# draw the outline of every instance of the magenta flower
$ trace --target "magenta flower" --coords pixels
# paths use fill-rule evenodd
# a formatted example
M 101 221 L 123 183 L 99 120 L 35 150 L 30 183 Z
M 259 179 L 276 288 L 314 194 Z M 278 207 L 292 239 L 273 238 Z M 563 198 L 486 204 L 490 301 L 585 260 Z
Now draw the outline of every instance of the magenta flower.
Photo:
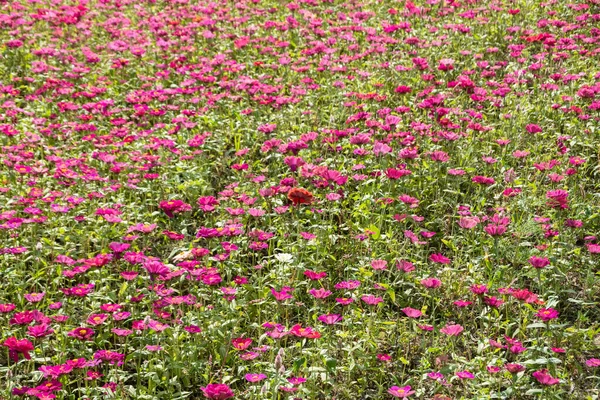
M 532 376 L 541 384 L 545 386 L 550 386 L 558 384 L 560 381 L 559 379 L 552 377 L 546 369 L 541 369 L 543 370 L 536 371 L 532 373 Z
M 167 201 L 160 201 L 159 206 L 165 213 L 169 218 L 173 218 L 174 214 L 183 212 L 187 211 L 191 211 L 191 206 L 181 200 L 171 200 Z
M 536 317 L 540 318 L 541 320 L 545 322 L 558 318 L 559 314 L 560 313 L 556 310 L 552 308 L 542 308 L 536 313 Z
M 477 295 L 482 295 L 486 293 L 488 293 L 489 289 L 488 288 L 485 284 L 473 284 L 475 285 L 471 285 L 470 288 L 471 292 Z
M 545 257 L 531 256 L 528 261 L 535 268 L 542 269 L 540 268 L 544 268 L 549 265 L 550 265 L 550 262 L 548 258 Z
M 546 193 L 546 197 L 548 200 L 547 205 L 553 208 L 557 208 L 564 209 L 568 208 L 568 192 L 564 190 L 559 189 L 555 190 L 551 190 Z
M 306 382 L 307 381 L 306 378 L 300 377 L 291 377 L 287 379 L 289 383 L 290 383 L 295 386 L 299 385 Z
M 208 384 L 207 386 L 201 389 L 206 397 L 211 400 L 225 400 L 234 397 L 234 392 L 227 385 L 223 384 Z
M 429 257 L 430 261 L 437 263 L 446 264 L 450 264 L 451 262 L 451 260 L 443 255 L 438 253 L 434 253 Z
M 388 389 L 388 393 L 397 398 L 406 398 L 415 393 L 416 392 L 411 390 L 411 386 L 397 387 L 399 386 L 393 386 Z
M 34 350 L 33 344 L 29 340 L 25 339 L 20 339 L 20 340 L 15 337 L 9 337 L 3 342 L 3 346 L 7 347 L 9 351 L 9 356 L 13 362 L 18 362 L 19 354 L 23 355 L 25 359 L 30 360 L 31 358 L 29 352 Z
M 79 340 L 86 341 L 91 340 L 91 339 L 95 332 L 92 329 L 84 327 L 79 327 L 81 328 L 76 328 L 72 330 L 68 333 L 68 336 L 71 337 L 75 338 Z
M 454 374 L 461 379 L 474 379 L 475 376 L 470 372 L 466 370 L 464 371 L 459 371 Z

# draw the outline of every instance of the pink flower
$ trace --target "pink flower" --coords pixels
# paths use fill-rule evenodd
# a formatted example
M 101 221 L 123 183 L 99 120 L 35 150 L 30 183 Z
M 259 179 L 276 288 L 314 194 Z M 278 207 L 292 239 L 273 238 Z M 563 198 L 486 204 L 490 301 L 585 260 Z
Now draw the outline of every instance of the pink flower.
M 9 351 L 9 355 L 12 361 L 17 362 L 19 358 L 19 354 L 23 354 L 24 358 L 30 361 L 31 357 L 28 352 L 34 350 L 33 344 L 29 340 L 25 339 L 20 340 L 15 337 L 9 337 L 3 342 L 3 346 L 7 347 Z
M 311 280 L 319 280 L 326 277 L 328 273 L 324 272 L 320 272 L 318 273 L 314 271 L 309 270 L 305 270 L 303 274 Z
M 500 236 L 505 233 L 507 229 L 505 225 L 489 224 L 484 227 L 484 231 L 490 235 L 491 236 Z
M 459 371 L 454 374 L 461 379 L 474 379 L 474 375 L 470 372 L 465 370 L 466 371 Z
M 540 268 L 544 268 L 549 265 L 550 265 L 550 262 L 548 258 L 545 257 L 531 256 L 528 261 L 535 268 L 542 269 Z
M 546 197 L 548 200 L 547 205 L 553 208 L 557 208 L 564 209 L 568 208 L 568 192 L 564 190 L 556 189 L 558 190 L 551 190 L 546 193 Z
M 478 225 L 480 221 L 478 217 L 463 217 L 459 219 L 458 225 L 464 229 L 472 229 Z
M 449 336 L 458 336 L 464 329 L 461 325 L 457 324 L 453 324 L 455 325 L 446 325 L 444 328 L 440 329 L 440 332 L 445 334 Z
M 592 254 L 600 254 L 600 245 L 591 243 L 586 245 L 589 253 Z
M 452 303 L 454 304 L 454 305 L 460 308 L 466 307 L 472 304 L 472 302 L 471 301 L 463 300 L 458 300 Z
M 191 211 L 191 206 L 181 200 L 171 200 L 167 201 L 160 201 L 159 206 L 165 213 L 169 218 L 172 218 L 174 213 L 178 213 L 187 211 Z
M 528 124 L 525 129 L 528 133 L 533 134 L 542 132 L 542 130 L 540 126 L 536 124 Z
M 556 310 L 552 308 L 542 308 L 536 313 L 536 317 L 540 318 L 541 320 L 545 322 L 558 318 L 559 314 L 560 313 Z
M 439 279 L 435 278 L 428 278 L 421 280 L 421 284 L 427 288 L 430 289 L 432 289 L 440 287 L 442 283 Z
M 237 350 L 245 350 L 250 346 L 253 341 L 252 339 L 248 338 L 235 338 L 231 340 L 232 346 Z
M 403 308 L 402 311 L 410 318 L 418 318 L 424 314 L 419 310 L 413 308 L 407 307 L 405 308 Z
M 27 300 L 32 303 L 36 303 L 40 301 L 44 298 L 45 294 L 44 292 L 40 293 L 33 293 L 25 294 L 24 296 L 26 299 Z
M 516 374 L 517 373 L 525 370 L 525 367 L 522 365 L 509 363 L 505 365 L 506 369 L 512 374 Z
M 488 292 L 488 287 L 484 284 L 473 284 L 475 285 L 471 285 L 470 289 L 472 293 L 479 295 L 480 295 L 484 294 Z
M 207 386 L 201 389 L 207 398 L 213 400 L 225 400 L 234 397 L 234 392 L 227 385 L 223 384 L 208 384 Z
M 387 269 L 387 261 L 377 259 L 379 260 L 373 260 L 371 263 L 372 268 L 376 270 L 383 270 Z
M 342 316 L 338 314 L 326 314 L 318 317 L 318 320 L 326 324 L 331 325 L 336 323 L 342 320 Z
M 268 377 L 264 374 L 246 374 L 245 377 L 246 380 L 253 383 L 261 381 L 267 378 Z
M 376 305 L 384 301 L 383 300 L 383 299 L 379 297 L 377 297 L 373 295 L 365 295 L 361 297 L 361 299 L 362 301 L 369 305 Z
M 480 176 L 476 176 L 472 178 L 472 182 L 485 185 L 491 185 L 495 183 L 495 181 L 494 179 L 490 177 Z
M 600 367 L 600 359 L 593 358 L 586 360 L 586 366 L 591 367 L 589 368 Z
M 450 264 L 451 262 L 451 260 L 443 255 L 442 254 L 434 253 L 429 257 L 430 261 L 437 263 L 446 264 Z
M 76 328 L 72 330 L 68 333 L 68 336 L 73 337 L 79 340 L 86 341 L 91 339 L 95 332 L 92 329 L 84 327 L 79 327 L 81 328 Z
M 332 292 L 323 288 L 318 289 L 314 289 L 314 288 L 310 290 L 309 289 L 309 294 L 311 294 L 314 298 L 319 299 L 324 299 L 328 297 L 332 294 Z
M 415 269 L 414 265 L 410 262 L 403 260 L 399 260 L 396 264 L 397 269 L 407 273 L 414 271 Z
M 560 382 L 559 379 L 555 378 L 550 375 L 546 369 L 541 369 L 543 370 L 536 371 L 531 375 L 541 384 L 545 386 L 550 386 L 558 384 Z
M 312 327 L 308 326 L 304 328 L 301 325 L 297 324 L 298 325 L 294 325 L 290 330 L 289 333 L 294 336 L 307 338 L 312 339 L 317 339 L 321 337 L 320 333 L 313 329 Z
M 300 377 L 291 377 L 287 379 L 289 383 L 296 386 L 306 382 L 306 378 Z
M 416 392 L 411 390 L 411 386 L 397 387 L 399 386 L 393 386 L 388 389 L 388 393 L 397 398 L 405 398 L 415 393 Z

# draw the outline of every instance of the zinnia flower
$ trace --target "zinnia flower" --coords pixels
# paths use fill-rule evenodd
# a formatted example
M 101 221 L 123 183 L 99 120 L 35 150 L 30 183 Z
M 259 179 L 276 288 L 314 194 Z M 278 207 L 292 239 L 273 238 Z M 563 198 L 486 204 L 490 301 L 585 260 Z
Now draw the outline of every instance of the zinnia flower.
M 536 313 L 536 317 L 540 318 L 541 320 L 545 322 L 558 318 L 559 314 L 557 310 L 550 308 L 542 308 Z
M 32 359 L 28 352 L 34 350 L 33 344 L 29 340 L 25 339 L 20 340 L 15 337 L 9 337 L 3 342 L 3 346 L 7 347 L 9 351 L 9 356 L 13 362 L 18 362 L 19 354 L 23 354 L 26 360 Z
M 234 397 L 234 392 L 230 389 L 228 385 L 224 384 L 208 384 L 207 386 L 201 389 L 207 398 L 213 400 L 225 400 Z
M 405 398 L 415 393 L 416 392 L 411 390 L 411 386 L 397 387 L 399 386 L 393 386 L 388 389 L 388 393 L 397 398 Z
M 302 188 L 293 188 L 288 191 L 287 198 L 295 205 L 304 204 L 308 204 L 312 203 L 313 199 L 313 194 L 307 190 Z
M 461 325 L 457 324 L 453 324 L 455 325 L 447 325 L 443 328 L 439 331 L 449 336 L 458 336 L 464 329 Z
M 541 384 L 545 386 L 550 386 L 558 384 L 560 382 L 559 379 L 555 378 L 550 375 L 546 369 L 541 369 L 543 370 L 536 371 L 531 375 Z

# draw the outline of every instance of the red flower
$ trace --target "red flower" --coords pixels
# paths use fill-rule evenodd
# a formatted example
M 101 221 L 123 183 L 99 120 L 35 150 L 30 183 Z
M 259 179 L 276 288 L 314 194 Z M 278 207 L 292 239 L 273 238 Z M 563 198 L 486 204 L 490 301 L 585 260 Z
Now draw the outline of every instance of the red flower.
M 288 191 L 287 197 L 294 205 L 305 204 L 310 204 L 313 200 L 313 194 L 307 190 L 302 188 L 293 188 Z

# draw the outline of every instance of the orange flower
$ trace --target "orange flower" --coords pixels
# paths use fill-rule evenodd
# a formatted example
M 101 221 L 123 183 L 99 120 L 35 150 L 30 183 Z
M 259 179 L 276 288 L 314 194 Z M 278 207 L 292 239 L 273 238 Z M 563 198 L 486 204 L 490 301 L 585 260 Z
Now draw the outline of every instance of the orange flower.
M 313 200 L 313 194 L 307 190 L 302 188 L 293 188 L 288 191 L 287 197 L 294 205 L 305 204 L 310 204 Z

